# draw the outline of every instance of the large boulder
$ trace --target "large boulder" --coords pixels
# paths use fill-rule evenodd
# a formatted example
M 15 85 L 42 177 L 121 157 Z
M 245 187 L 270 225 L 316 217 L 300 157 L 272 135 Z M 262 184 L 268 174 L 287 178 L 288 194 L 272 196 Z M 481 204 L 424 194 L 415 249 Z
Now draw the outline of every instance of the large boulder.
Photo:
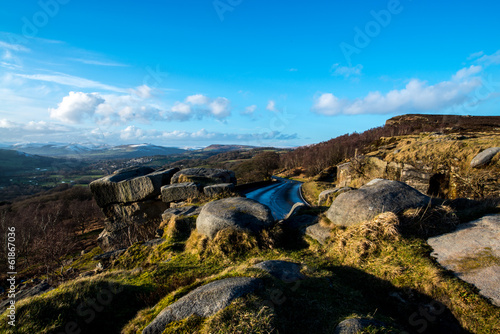
M 322 244 L 322 245 L 326 244 L 327 241 L 330 236 L 332 230 L 328 227 L 321 225 L 321 223 L 317 223 L 306 227 L 305 232 L 306 235 Z
M 340 195 L 336 198 L 325 215 L 334 223 L 338 225 L 348 226 L 370 220 L 379 214 L 385 212 L 392 212 L 396 213 L 401 212 L 409 208 L 423 207 L 429 204 L 431 199 L 417 190 L 402 182 L 382 179 L 375 179 L 365 185 L 359 189 L 347 192 Z
M 176 208 L 171 208 L 167 209 L 163 212 L 162 217 L 163 221 L 168 221 L 172 218 L 183 217 L 190 217 L 195 215 L 199 215 L 201 211 L 201 207 L 190 205 L 192 206 L 187 206 Z
M 191 198 L 198 198 L 200 194 L 199 188 L 197 184 L 192 182 L 186 182 L 184 183 L 180 183 L 163 186 L 161 189 L 162 201 L 167 203 L 172 202 L 184 201 Z
M 494 156 L 500 152 L 500 147 L 493 147 L 482 151 L 473 158 L 470 164 L 472 168 L 480 167 L 486 165 L 490 163 Z
M 155 319 L 143 330 L 142 334 L 161 334 L 169 323 L 182 320 L 192 315 L 196 315 L 202 317 L 207 317 L 212 315 L 230 305 L 233 300 L 244 295 L 252 292 L 260 286 L 260 280 L 256 278 L 244 277 L 233 277 L 208 283 L 196 289 L 169 306 L 159 313 Z
M 161 222 L 161 214 L 168 208 L 168 204 L 157 200 L 147 200 L 145 201 L 122 204 L 113 204 L 100 208 L 106 217 L 104 224 L 105 228 L 99 236 L 97 241 L 99 246 L 106 251 L 116 250 L 124 247 L 128 247 L 133 242 L 146 240 L 148 238 L 153 236 L 150 231 L 154 231 Z
M 115 204 L 100 208 L 107 218 L 105 222 L 105 228 L 109 231 L 113 231 L 124 228 L 130 224 L 141 225 L 149 223 L 153 221 L 160 222 L 160 218 L 163 212 L 168 208 L 168 204 L 157 200 L 148 200 L 144 201 L 124 204 Z
M 218 231 L 228 228 L 244 231 L 258 232 L 264 228 L 272 225 L 274 221 L 270 208 L 251 199 L 240 197 L 233 197 L 210 202 L 205 205 L 198 216 L 196 223 L 197 230 L 202 234 L 207 236 L 212 239 L 216 235 Z
M 220 183 L 222 184 L 217 184 L 213 185 L 205 186 L 203 190 L 204 194 L 209 197 L 215 197 L 221 195 L 227 195 L 232 193 L 235 189 L 235 185 L 232 183 Z
M 199 168 L 190 168 L 181 170 L 174 174 L 171 180 L 172 184 L 176 183 L 193 182 L 203 186 L 207 185 L 225 183 L 231 183 L 236 185 L 237 181 L 235 175 L 233 171 L 221 169 Z
M 500 267 L 499 263 L 500 255 L 500 214 L 488 215 L 474 221 L 460 225 L 455 231 L 428 239 L 428 244 L 435 250 L 432 254 L 443 267 L 454 272 L 458 277 L 467 282 L 475 285 L 479 290 L 480 294 L 491 299 L 494 304 L 500 307 Z
M 321 192 L 318 197 L 318 206 L 326 206 L 331 205 L 331 204 L 336 197 L 342 193 L 352 190 L 352 188 L 350 187 L 338 187 L 336 188 L 328 189 Z
M 98 205 L 102 207 L 112 204 L 121 203 L 127 203 L 145 200 L 154 198 L 160 196 L 160 189 L 162 185 L 169 184 L 171 177 L 180 169 L 176 168 L 166 170 L 162 169 L 156 171 L 152 168 L 148 167 L 133 167 L 119 170 L 112 174 L 94 181 L 90 183 L 90 189 Z
M 400 181 L 405 183 L 423 193 L 428 193 L 429 185 L 432 174 L 432 167 L 424 165 L 415 166 L 408 164 L 403 164 L 403 169 L 401 170 L 401 174 Z
M 302 265 L 295 263 L 286 261 L 276 260 L 269 260 L 258 263 L 252 267 L 255 268 L 260 269 L 265 271 L 271 275 L 285 282 L 285 283 L 294 282 L 300 280 L 305 279 L 305 277 L 300 271 Z

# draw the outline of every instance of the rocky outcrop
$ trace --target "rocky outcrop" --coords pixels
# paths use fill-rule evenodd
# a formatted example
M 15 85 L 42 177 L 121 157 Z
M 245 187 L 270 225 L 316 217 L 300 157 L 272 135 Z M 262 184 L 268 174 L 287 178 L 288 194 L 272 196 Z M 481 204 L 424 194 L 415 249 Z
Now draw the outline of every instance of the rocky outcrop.
M 172 184 L 176 183 L 193 182 L 197 184 L 205 186 L 208 185 L 224 183 L 231 183 L 236 185 L 237 181 L 234 172 L 229 170 L 220 169 L 198 168 L 187 168 L 189 169 L 184 169 L 174 174 L 171 181 Z
M 90 188 L 97 203 L 101 208 L 111 204 L 136 202 L 154 198 L 160 195 L 160 190 L 161 186 L 170 183 L 171 177 L 180 170 L 176 168 L 165 170 L 161 169 L 156 171 L 152 168 L 148 167 L 138 167 L 119 170 L 110 175 L 94 181 L 90 183 Z
M 484 296 L 491 299 L 495 305 L 500 306 L 500 215 L 488 215 L 478 220 L 468 223 L 460 225 L 456 231 L 428 239 L 429 245 L 433 248 L 434 252 L 432 254 L 442 266 L 449 270 L 454 271 L 458 277 L 476 286 Z
M 197 206 L 186 206 L 184 207 L 167 209 L 162 215 L 163 220 L 160 226 L 161 231 L 168 237 L 178 241 L 187 239 L 191 233 L 196 227 L 196 216 L 200 213 L 202 208 Z
M 201 211 L 201 207 L 190 205 L 192 206 L 186 206 L 178 208 L 170 208 L 164 211 L 162 215 L 162 220 L 164 221 L 168 221 L 172 218 L 185 217 L 190 217 L 195 215 L 199 215 Z
M 208 317 L 225 308 L 235 299 L 252 292 L 258 288 L 260 284 L 260 280 L 256 278 L 244 277 L 233 277 L 206 284 L 196 289 L 180 299 L 160 312 L 152 322 L 143 330 L 142 334 L 161 334 L 169 323 L 182 320 L 192 315 L 196 315 L 202 317 Z
M 432 175 L 433 175 L 431 167 L 425 165 L 418 167 L 408 164 L 403 164 L 403 168 L 402 168 L 399 180 L 420 191 L 424 193 L 428 193 L 429 189 L 430 181 Z
M 162 201 L 167 203 L 174 202 L 184 201 L 190 199 L 194 199 L 199 197 L 200 193 L 198 185 L 192 182 L 186 182 L 184 183 L 179 183 L 168 185 L 161 187 L 161 191 Z
M 255 268 L 260 269 L 265 271 L 271 275 L 287 283 L 305 279 L 305 277 L 300 271 L 302 265 L 295 263 L 286 261 L 274 260 L 269 260 L 258 263 L 252 267 Z
M 314 224 L 306 227 L 305 232 L 306 235 L 322 244 L 322 245 L 326 244 L 327 241 L 330 236 L 331 230 L 331 229 L 318 223 Z
M 258 232 L 264 228 L 272 225 L 274 220 L 270 210 L 268 207 L 253 200 L 241 197 L 233 197 L 210 202 L 205 205 L 197 218 L 196 225 L 198 232 L 212 239 L 216 235 L 218 231 L 228 228 L 234 229 L 242 231 Z
M 385 212 L 392 212 L 397 213 L 409 208 L 423 207 L 430 203 L 430 198 L 404 183 L 397 181 L 393 181 L 381 179 L 375 179 L 365 185 L 359 189 L 350 191 L 342 194 L 337 197 L 325 215 L 333 222 L 338 225 L 348 226 L 370 220 L 379 214 Z
M 168 207 L 168 203 L 164 203 L 159 200 L 148 200 L 134 203 L 112 204 L 101 208 L 106 217 L 104 224 L 105 228 L 98 238 L 98 243 L 101 248 L 106 251 L 114 250 L 130 246 L 133 242 L 145 240 L 153 236 L 153 233 L 147 233 L 148 230 L 154 231 L 159 224 L 161 215 Z M 141 231 L 146 233 L 139 233 Z
M 95 181 L 90 184 L 92 194 L 106 217 L 105 228 L 98 239 L 99 246 L 106 251 L 116 250 L 128 246 L 135 241 L 144 241 L 153 237 L 158 230 L 166 209 L 178 202 L 199 198 L 203 193 L 203 188 L 207 188 L 204 192 L 211 195 L 227 194 L 237 182 L 233 171 L 218 169 L 194 168 L 180 170 L 176 168 L 155 170 L 149 167 L 135 167 L 119 170 L 112 174 Z
M 470 164 L 471 167 L 474 168 L 480 167 L 489 164 L 496 154 L 497 155 L 500 151 L 500 147 L 493 147 L 482 151 L 473 158 Z
M 203 191 L 206 196 L 211 197 L 216 197 L 220 195 L 228 195 L 234 192 L 236 186 L 232 183 L 222 183 L 220 184 L 210 185 L 203 188 Z
M 341 188 L 346 187 L 350 185 L 352 180 L 352 176 L 351 163 L 349 162 L 347 163 L 341 164 L 337 166 L 337 186 Z
M 90 191 L 106 217 L 105 228 L 98 238 L 99 246 L 106 251 L 115 250 L 129 246 L 132 242 L 140 241 L 152 236 L 146 231 L 150 230 L 155 231 L 153 225 L 159 225 L 161 215 L 169 205 L 159 200 L 162 186 L 170 183 L 170 178 L 179 170 L 176 168 L 167 170 L 163 169 L 155 170 L 149 167 L 137 167 L 118 170 L 112 174 L 90 183 Z
M 333 201 L 336 197 L 342 193 L 352 190 L 352 188 L 350 187 L 341 187 L 343 188 L 336 187 L 338 188 L 328 189 L 323 191 L 319 194 L 318 199 L 318 206 L 327 206 L 331 205 Z

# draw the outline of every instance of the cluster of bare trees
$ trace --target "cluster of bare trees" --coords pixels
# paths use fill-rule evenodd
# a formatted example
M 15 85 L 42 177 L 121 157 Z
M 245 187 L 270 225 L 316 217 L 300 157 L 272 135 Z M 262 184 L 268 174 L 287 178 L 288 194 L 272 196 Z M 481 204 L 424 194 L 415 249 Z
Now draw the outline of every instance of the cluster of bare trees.
M 273 171 L 280 167 L 280 161 L 281 157 L 278 153 L 271 151 L 263 152 L 258 154 L 251 159 L 249 159 L 233 167 L 234 172 L 235 171 L 239 184 L 267 180 L 272 176 Z
M 281 156 L 281 164 L 283 168 L 290 169 L 298 167 L 305 167 L 308 175 L 315 175 L 327 167 L 339 164 L 344 160 L 355 156 L 356 152 L 363 153 L 373 143 L 382 137 L 389 137 L 405 135 L 428 131 L 436 131 L 442 128 L 442 123 L 410 122 L 402 122 L 400 123 L 390 124 L 380 127 L 373 128 L 362 133 L 357 133 L 347 134 L 313 145 L 300 147 L 288 153 Z
M 16 242 L 17 272 L 26 270 L 32 274 L 37 273 L 49 273 L 58 268 L 64 269 L 65 261 L 77 252 L 81 250 L 85 235 L 91 229 L 102 224 L 103 216 L 92 198 L 87 188 L 75 187 L 68 190 L 53 194 L 33 198 L 0 207 L 0 235 L 2 243 L 1 252 L 5 252 L 6 248 L 5 236 L 8 227 L 14 226 L 16 231 Z M 6 273 L 5 266 L 2 260 L 0 267 L 1 273 Z M 0 258 L 5 259 L 3 254 Z

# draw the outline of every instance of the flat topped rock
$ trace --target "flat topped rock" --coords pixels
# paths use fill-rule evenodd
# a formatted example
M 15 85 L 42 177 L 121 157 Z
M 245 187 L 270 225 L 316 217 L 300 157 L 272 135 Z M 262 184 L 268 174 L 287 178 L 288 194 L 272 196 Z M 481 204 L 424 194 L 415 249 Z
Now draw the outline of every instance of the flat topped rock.
M 233 300 L 246 294 L 253 292 L 259 286 L 261 281 L 257 278 L 243 277 L 233 277 L 209 283 L 194 290 L 169 306 L 159 313 L 155 319 L 143 330 L 142 334 L 161 334 L 169 323 L 181 320 L 193 315 L 197 315 L 201 317 L 207 317 L 212 315 L 230 305 Z
M 168 185 L 161 187 L 161 191 L 162 201 L 167 203 L 172 202 L 184 201 L 190 199 L 199 197 L 200 193 L 199 188 L 197 184 L 193 182 L 185 182 L 183 183 L 179 183 Z
M 352 190 L 352 188 L 350 187 L 338 187 L 336 188 L 328 189 L 321 192 L 318 197 L 318 206 L 322 206 L 331 205 L 332 201 L 339 195 L 344 192 L 346 192 Z
M 470 164 L 471 168 L 480 167 L 489 164 L 495 155 L 500 152 L 500 147 L 493 147 L 484 150 L 475 156 L 472 160 Z
M 218 231 L 228 228 L 243 231 L 248 231 L 257 233 L 266 227 L 271 226 L 274 222 L 270 209 L 266 206 L 254 200 L 241 197 L 233 197 L 214 201 L 206 204 L 201 211 L 196 222 L 196 227 L 198 232 L 211 238 L 214 238 Z
M 398 213 L 410 208 L 415 208 L 427 206 L 431 199 L 417 190 L 402 182 L 382 179 L 375 179 L 356 190 L 352 190 L 341 194 L 334 200 L 326 215 L 332 222 L 338 225 L 348 226 L 371 220 L 380 213 L 387 212 L 391 212 Z
M 305 277 L 300 271 L 302 265 L 295 263 L 286 261 L 276 260 L 269 260 L 258 263 L 252 267 L 263 270 L 267 272 L 273 276 L 285 282 L 293 282 L 304 279 Z
M 181 216 L 188 217 L 199 214 L 201 210 L 201 207 L 190 205 L 192 206 L 187 206 L 175 208 L 170 208 L 165 210 L 162 215 L 162 220 L 166 221 L 170 220 L 173 217 L 179 217 Z
M 180 169 L 176 168 L 166 170 L 162 169 L 156 171 L 152 168 L 148 167 L 137 167 L 118 170 L 112 174 L 91 182 L 89 186 L 92 193 L 98 205 L 102 207 L 112 204 L 136 202 L 154 198 L 160 195 L 160 190 L 162 185 L 169 184 L 171 177 Z
M 326 244 L 328 238 L 330 237 L 331 229 L 320 224 L 321 223 L 317 223 L 306 227 L 305 232 L 306 235 L 317 241 L 322 245 Z
M 210 196 L 208 197 L 213 197 L 224 194 L 229 194 L 234 191 L 235 187 L 236 186 L 232 183 L 220 183 L 222 184 L 217 184 L 213 185 L 205 186 L 203 190 L 205 195 Z
M 500 215 L 488 215 L 478 220 L 462 224 L 453 232 L 428 239 L 428 243 L 435 250 L 432 254 L 442 266 L 449 270 L 453 270 L 458 277 L 470 283 L 475 285 L 480 289 L 480 293 L 486 297 L 491 299 L 495 305 L 500 306 Z
M 200 168 L 190 168 L 181 170 L 174 174 L 171 180 L 171 184 L 177 183 L 192 182 L 203 185 L 207 185 L 225 183 L 231 183 L 236 185 L 237 181 L 235 175 L 233 171 L 222 169 Z

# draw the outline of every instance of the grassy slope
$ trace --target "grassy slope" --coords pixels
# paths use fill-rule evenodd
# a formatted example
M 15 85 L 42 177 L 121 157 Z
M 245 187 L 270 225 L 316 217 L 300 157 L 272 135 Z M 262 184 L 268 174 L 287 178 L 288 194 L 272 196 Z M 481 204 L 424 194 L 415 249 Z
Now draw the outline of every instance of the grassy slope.
M 500 310 L 478 295 L 477 290 L 446 272 L 429 257 L 430 249 L 422 238 L 406 235 L 398 230 L 398 218 L 386 217 L 346 230 L 334 228 L 331 241 L 324 247 L 308 239 L 297 238 L 279 229 L 264 232 L 258 237 L 235 233 L 222 235 L 211 243 L 194 232 L 187 241 L 168 239 L 165 243 L 151 248 L 137 243 L 113 263 L 112 270 L 94 277 L 70 282 L 42 296 L 19 302 L 17 313 L 18 320 L 17 333 L 48 333 L 61 331 L 69 321 L 75 321 L 84 333 L 90 332 L 101 333 L 104 327 L 110 333 L 138 333 L 165 307 L 195 288 L 214 280 L 234 276 L 262 277 L 265 286 L 255 294 L 238 299 L 232 306 L 207 319 L 202 319 L 194 316 L 168 326 L 166 333 L 233 333 L 237 332 L 266 333 L 278 333 L 332 332 L 338 322 L 353 315 L 372 317 L 387 324 L 384 332 L 410 331 L 417 332 L 426 325 L 426 332 L 441 332 L 447 328 L 463 328 L 474 333 L 491 333 L 500 331 Z M 284 283 L 250 267 L 257 262 L 268 259 L 283 259 L 304 263 L 303 272 L 309 279 L 294 283 Z M 106 302 L 98 303 L 94 318 L 90 321 L 89 305 L 100 298 Z M 3 322 L 0 329 L 8 333 L 15 333 Z M 425 321 L 425 309 L 435 321 Z M 107 303 L 106 292 L 111 291 L 111 301 Z
M 187 241 L 185 237 L 166 236 L 166 243 L 151 248 L 138 243 L 111 264 L 111 269 L 104 274 L 67 283 L 46 294 L 18 303 L 16 333 L 44 333 L 59 332 L 73 320 L 84 333 L 90 332 L 101 333 L 104 327 L 109 333 L 139 333 L 165 307 L 197 287 L 214 280 L 232 276 L 252 276 L 264 279 L 264 288 L 251 295 L 238 299 L 229 307 L 206 319 L 194 316 L 169 325 L 165 333 L 329 333 L 343 319 L 357 315 L 377 319 L 387 325 L 381 332 L 440 333 L 464 330 L 474 333 L 500 333 L 500 310 L 478 294 L 477 289 L 455 277 L 438 265 L 430 256 L 431 250 L 425 241 L 427 236 L 403 230 L 400 223 L 409 220 L 432 222 L 442 229 L 451 228 L 447 224 L 456 213 L 460 217 L 475 217 L 482 212 L 455 212 L 443 209 L 444 214 L 413 212 L 411 217 L 380 217 L 371 222 L 347 229 L 334 228 L 329 243 L 321 245 L 307 238 L 297 236 L 277 227 L 256 237 L 243 234 L 222 234 L 211 243 L 194 232 Z M 467 165 L 471 156 L 491 144 L 481 142 L 481 138 L 469 138 L 474 144 L 469 145 L 467 140 L 442 142 L 442 147 L 435 149 L 436 142 L 426 135 L 401 138 L 396 145 L 400 148 L 398 159 L 412 158 L 437 160 L 450 158 L 448 154 L 458 149 L 466 155 L 458 163 Z M 255 263 L 269 259 L 284 259 L 302 263 L 306 280 L 295 283 L 285 283 L 250 267 Z M 119 291 L 108 304 L 96 305 L 100 310 L 91 321 L 77 312 L 81 304 L 85 308 L 105 290 L 111 291 L 112 287 Z M 316 182 L 303 187 L 310 198 L 314 198 L 327 184 Z M 74 265 L 86 269 L 96 266 L 90 255 L 84 255 Z M 15 333 L 2 321 L 0 329 L 8 333 Z M 486 210 L 499 211 L 494 202 Z M 388 143 L 381 141 L 375 149 Z M 393 159 L 394 155 L 387 154 L 387 160 Z

